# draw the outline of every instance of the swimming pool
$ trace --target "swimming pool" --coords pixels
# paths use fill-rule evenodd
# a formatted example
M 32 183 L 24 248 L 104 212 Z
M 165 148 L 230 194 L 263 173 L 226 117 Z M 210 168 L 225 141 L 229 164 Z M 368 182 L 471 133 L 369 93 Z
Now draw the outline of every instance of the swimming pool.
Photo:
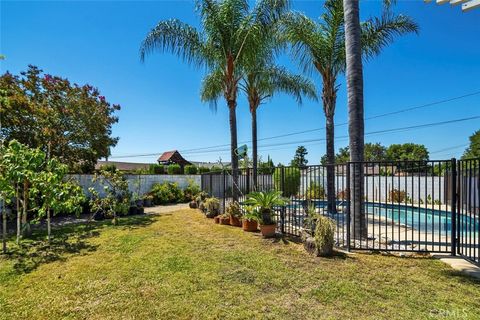
M 387 204 L 368 202 L 366 204 L 366 210 L 368 213 L 368 220 L 373 219 L 384 218 L 399 224 L 425 232 L 440 233 L 444 235 L 451 234 L 452 225 L 451 212 L 398 204 Z M 480 232 L 480 219 L 465 215 L 459 215 L 459 219 L 462 219 L 461 223 L 462 229 L 459 231 L 463 234 L 475 235 Z M 287 208 L 287 213 L 293 209 L 296 215 L 299 210 L 303 213 L 302 200 L 293 200 Z M 323 200 L 314 200 L 313 202 L 317 208 L 326 208 L 327 201 Z M 336 220 L 344 220 L 344 214 L 339 214 L 335 215 L 329 215 Z M 346 209 L 347 203 L 344 201 L 337 201 L 337 207 L 342 207 Z

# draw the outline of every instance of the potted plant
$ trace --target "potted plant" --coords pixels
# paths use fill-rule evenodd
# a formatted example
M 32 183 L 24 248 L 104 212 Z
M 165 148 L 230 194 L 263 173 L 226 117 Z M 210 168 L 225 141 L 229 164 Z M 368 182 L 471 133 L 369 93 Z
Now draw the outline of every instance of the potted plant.
M 153 195 L 149 194 L 145 194 L 147 195 L 144 195 L 143 200 L 144 207 L 152 207 L 153 205 Z
M 242 218 L 242 227 L 243 231 L 252 232 L 256 232 L 258 229 L 258 220 L 260 219 L 258 210 L 254 207 L 250 206 L 246 206 L 245 209 L 245 213 L 243 217 Z
M 213 197 L 212 198 L 208 198 L 205 202 L 206 214 L 207 218 L 213 218 L 219 214 L 220 204 L 219 200 L 217 198 Z
M 220 216 L 215 216 L 214 218 L 214 222 L 215 224 L 219 224 L 220 222 Z
M 235 201 L 234 201 L 230 203 L 226 209 L 226 212 L 229 217 L 230 221 L 229 220 L 230 225 L 240 227 L 242 226 L 240 219 L 242 216 L 242 212 L 239 203 Z
M 224 214 L 219 216 L 219 221 L 221 225 L 230 225 L 230 216 L 228 214 Z
M 189 208 L 194 209 L 198 208 L 197 207 L 197 202 L 193 200 L 189 202 Z
M 284 206 L 287 204 L 287 200 L 282 197 L 282 193 L 279 191 L 270 191 L 268 192 L 254 192 L 247 195 L 247 199 L 244 204 L 250 205 L 254 207 L 258 210 L 260 223 L 260 228 L 261 232 L 264 237 L 271 237 L 275 236 L 276 224 L 274 217 L 274 206 Z

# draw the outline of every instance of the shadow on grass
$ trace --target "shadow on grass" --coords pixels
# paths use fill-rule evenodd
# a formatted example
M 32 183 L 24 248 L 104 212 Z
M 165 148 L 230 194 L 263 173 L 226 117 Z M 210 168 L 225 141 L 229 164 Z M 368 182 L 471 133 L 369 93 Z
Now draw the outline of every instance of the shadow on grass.
M 88 239 L 99 236 L 102 229 L 108 227 L 112 228 L 133 229 L 145 227 L 153 223 L 156 219 L 152 216 L 144 215 L 121 217 L 117 226 L 113 226 L 110 220 L 99 221 L 95 221 L 88 223 L 79 223 L 67 225 L 52 230 L 52 238 L 49 243 L 46 239 L 46 234 L 45 230 L 35 230 L 31 236 L 27 239 L 23 239 L 19 245 L 11 245 L 6 258 L 14 261 L 13 270 L 16 274 L 23 274 L 32 272 L 41 265 L 57 261 L 66 261 L 71 255 L 86 254 L 96 251 L 98 245 L 89 244 Z

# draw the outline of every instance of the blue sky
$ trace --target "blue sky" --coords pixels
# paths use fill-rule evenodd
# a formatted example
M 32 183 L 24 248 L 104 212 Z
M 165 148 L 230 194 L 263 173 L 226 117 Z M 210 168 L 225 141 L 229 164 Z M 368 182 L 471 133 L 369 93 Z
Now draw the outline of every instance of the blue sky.
M 200 103 L 199 86 L 205 72 L 184 64 L 174 56 L 166 54 L 153 54 L 142 65 L 138 53 L 139 45 L 146 34 L 159 20 L 177 18 L 198 27 L 198 21 L 192 1 L 111 1 L 69 1 L 49 2 L 1 1 L 1 25 L 0 52 L 8 58 L 1 63 L 1 72 L 19 73 L 31 64 L 41 67 L 45 72 L 65 77 L 80 84 L 88 83 L 98 87 L 109 102 L 121 104 L 120 119 L 112 131 L 121 139 L 111 155 L 118 156 L 158 153 L 173 149 L 184 150 L 226 144 L 230 142 L 227 109 L 222 103 L 216 113 L 210 111 L 208 105 Z M 409 35 L 398 39 L 378 57 L 364 65 L 365 99 L 365 112 L 367 117 L 462 95 L 480 90 L 480 9 L 463 14 L 458 6 L 426 4 L 422 1 L 397 1 L 396 11 L 412 16 L 421 27 L 419 35 Z M 380 142 L 384 144 L 412 142 L 425 144 L 432 153 L 431 158 L 438 159 L 461 155 L 470 135 L 480 128 L 480 121 L 476 120 L 402 132 L 368 135 L 365 142 Z M 306 101 L 300 108 L 289 96 L 279 95 L 260 108 L 258 115 L 259 138 L 324 127 L 325 123 L 321 103 Z M 430 107 L 367 121 L 365 131 L 369 132 L 480 115 L 480 94 L 470 97 Z M 269 154 L 275 162 L 289 163 L 298 144 L 289 145 L 260 147 L 259 153 L 265 159 Z M 237 112 L 239 142 L 251 140 L 250 117 L 245 99 L 240 98 Z M 309 133 L 258 142 L 260 146 L 282 143 L 324 138 L 325 130 L 318 130 Z M 292 3 L 293 8 L 315 18 L 322 12 L 322 1 L 297 1 Z M 338 125 L 347 121 L 345 83 L 341 77 L 335 120 Z M 229 160 L 229 151 L 204 153 L 185 153 L 188 160 L 203 161 Z M 304 143 L 309 152 L 308 157 L 311 164 L 316 164 L 325 151 L 325 143 Z M 379 12 L 379 3 L 375 1 L 363 1 L 360 8 L 363 19 Z M 287 56 L 279 58 L 279 63 L 298 73 L 297 64 Z M 120 161 L 153 162 L 156 156 L 115 158 Z M 336 135 L 340 137 L 348 135 L 346 126 L 337 126 Z M 336 148 L 347 146 L 348 140 L 343 138 L 336 141 Z M 320 91 L 321 83 L 316 75 L 311 75 Z

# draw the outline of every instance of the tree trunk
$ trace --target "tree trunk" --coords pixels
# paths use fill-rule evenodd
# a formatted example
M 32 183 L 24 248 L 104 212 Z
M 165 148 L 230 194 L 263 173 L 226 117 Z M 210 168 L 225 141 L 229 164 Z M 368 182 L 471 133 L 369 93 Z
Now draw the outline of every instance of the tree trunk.
M 252 144 L 253 176 L 253 186 L 254 186 L 253 190 L 257 190 L 258 162 L 257 138 L 257 116 L 256 112 L 257 108 L 256 106 L 251 106 L 252 122 Z
M 359 2 L 356 0 L 343 0 L 344 6 L 346 57 L 346 71 L 348 102 L 349 124 L 349 137 L 350 159 L 353 163 L 350 170 L 351 188 L 350 196 L 351 198 L 351 208 L 353 211 L 353 223 L 351 223 L 351 230 L 353 238 L 364 238 L 367 236 L 366 219 L 363 201 L 364 189 L 364 168 L 363 164 L 364 158 L 364 118 L 363 95 L 363 73 L 362 64 L 361 31 L 359 17 Z
M 326 138 L 327 160 L 327 209 L 329 213 L 336 213 L 336 203 L 335 180 L 335 159 L 334 136 L 334 122 L 333 115 L 326 116 Z
M 324 111 L 326 118 L 326 145 L 327 167 L 327 209 L 329 213 L 336 213 L 336 203 L 335 180 L 335 165 L 334 122 L 334 116 L 336 104 L 336 96 L 335 79 L 328 74 L 323 74 L 323 81 L 322 98 Z
M 47 240 L 50 241 L 51 229 L 51 224 L 50 211 L 48 207 L 47 209 L 47 236 Z
M 29 187 L 28 182 L 24 182 L 23 195 L 23 206 L 22 225 L 22 237 L 26 237 L 30 235 L 30 227 L 28 223 L 28 189 Z
M 7 251 L 6 239 L 7 237 L 7 216 L 5 203 L 3 199 L 0 199 L 0 208 L 2 212 L 2 252 L 5 254 Z
M 16 242 L 18 245 L 20 241 L 21 231 L 21 219 L 20 200 L 19 196 L 20 198 L 19 187 L 17 183 L 16 188 L 16 201 L 17 219 L 17 229 Z
M 236 100 L 228 100 L 229 114 L 230 129 L 231 139 L 231 162 L 233 183 L 232 186 L 232 193 L 233 201 L 238 201 L 238 197 L 240 190 L 239 191 L 238 178 L 239 174 L 238 169 L 238 157 L 236 151 L 238 147 L 237 144 L 237 135 L 236 112 Z

